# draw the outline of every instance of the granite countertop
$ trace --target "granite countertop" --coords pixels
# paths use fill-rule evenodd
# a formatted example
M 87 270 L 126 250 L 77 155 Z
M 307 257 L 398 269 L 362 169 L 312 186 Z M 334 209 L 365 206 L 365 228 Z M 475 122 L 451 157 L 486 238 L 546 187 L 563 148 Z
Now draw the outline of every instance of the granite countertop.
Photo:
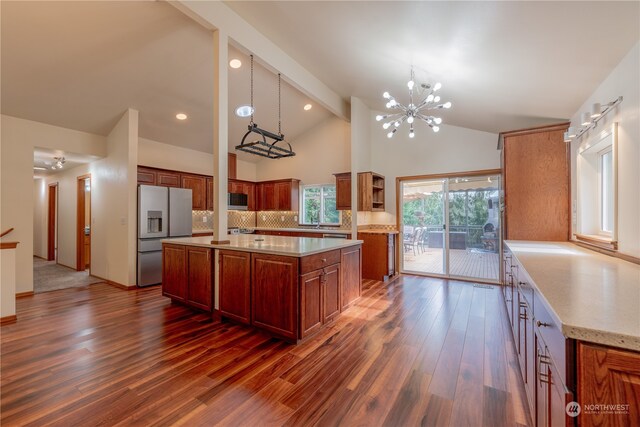
M 281 228 L 259 227 L 249 227 L 254 230 L 265 231 L 276 231 L 299 232 L 320 233 L 327 234 L 351 234 L 351 229 L 329 228 L 298 227 L 294 228 Z
M 396 230 L 382 229 L 366 229 L 362 230 L 358 230 L 358 233 L 375 234 L 398 234 L 400 233 Z
M 361 244 L 362 240 L 340 239 L 332 239 L 297 237 L 275 236 L 247 234 L 231 235 L 227 236 L 230 242 L 229 244 L 211 244 L 211 237 L 206 236 L 200 237 L 189 237 L 166 239 L 161 240 L 164 243 L 169 243 L 232 250 L 289 256 L 300 257 Z
M 565 337 L 640 351 L 640 265 L 585 249 L 568 242 L 504 241 L 514 256 L 526 271 L 551 313 L 556 319 Z

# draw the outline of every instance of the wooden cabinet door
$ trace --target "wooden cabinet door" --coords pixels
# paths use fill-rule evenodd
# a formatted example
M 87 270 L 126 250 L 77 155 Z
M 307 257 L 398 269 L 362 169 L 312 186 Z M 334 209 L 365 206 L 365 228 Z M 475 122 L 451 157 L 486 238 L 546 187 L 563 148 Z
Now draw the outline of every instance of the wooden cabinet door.
M 192 210 L 206 210 L 207 206 L 206 199 L 206 179 L 204 176 L 183 174 L 181 177 L 181 188 L 192 189 Z
M 206 196 L 206 210 L 211 211 L 215 210 L 214 209 L 214 181 L 213 177 L 207 177 L 206 180 L 206 187 L 207 191 Z
M 536 386 L 535 401 L 534 425 L 537 427 L 550 427 L 549 404 L 549 374 L 548 365 L 544 363 L 548 357 L 544 343 L 536 333 L 535 339 L 536 369 L 535 382 Z
M 386 234 L 358 233 L 358 239 L 363 240 L 362 251 L 363 256 L 362 273 L 362 278 L 373 280 L 383 281 L 388 273 L 389 267 L 388 254 L 389 256 L 388 238 Z
M 138 165 L 137 170 L 137 180 L 138 184 L 151 185 L 156 185 L 156 181 L 157 177 L 156 175 L 157 171 L 155 169 L 147 168 Z
M 340 264 L 334 264 L 324 269 L 322 284 L 322 323 L 327 323 L 340 313 Z
M 171 171 L 162 170 L 158 170 L 156 175 L 157 177 L 157 185 L 162 186 L 179 188 L 181 185 L 180 173 Z
M 324 279 L 324 274 L 322 268 L 300 276 L 300 338 L 303 338 L 314 332 L 321 327 L 323 322 L 322 305 L 322 299 Z
M 293 257 L 270 255 L 253 253 L 251 273 L 252 279 L 251 306 L 252 324 L 265 329 L 280 336 L 294 340 L 298 339 L 298 259 Z
M 640 417 L 640 353 L 580 342 L 578 346 L 577 400 L 581 405 L 592 404 L 621 404 L 628 405 L 628 414 L 607 415 L 600 413 L 587 414 L 581 413 L 579 417 L 582 426 L 627 426 L 636 425 Z
M 162 272 L 162 294 L 173 299 L 181 301 L 186 301 L 187 291 L 187 262 L 186 247 L 181 245 L 163 244 Z
M 340 298 L 341 310 L 347 309 L 349 305 L 361 295 L 361 279 L 362 275 L 361 262 L 361 246 L 354 246 L 341 250 L 341 289 Z
M 247 207 L 248 211 L 256 211 L 256 185 L 253 183 L 244 183 L 243 188 L 243 193 L 247 194 Z
M 187 256 L 188 268 L 187 275 L 188 279 L 187 294 L 187 303 L 194 307 L 210 312 L 213 308 L 212 277 L 212 249 L 199 247 L 187 246 Z
M 222 250 L 219 253 L 219 306 L 221 315 L 235 320 L 245 324 L 250 324 L 251 320 L 250 290 L 251 276 L 251 258 L 249 252 L 232 251 Z
M 335 174 L 336 182 L 336 210 L 351 210 L 351 173 L 342 173 L 340 174 Z
M 236 179 L 237 177 L 237 157 L 235 153 L 228 153 L 228 179 Z
M 276 182 L 274 186 L 276 205 L 276 210 L 288 211 L 292 210 L 291 195 L 291 182 Z
M 259 210 L 264 210 L 264 211 L 277 209 L 277 203 L 274 183 L 260 183 L 260 189 L 261 193 L 260 196 L 260 204 Z

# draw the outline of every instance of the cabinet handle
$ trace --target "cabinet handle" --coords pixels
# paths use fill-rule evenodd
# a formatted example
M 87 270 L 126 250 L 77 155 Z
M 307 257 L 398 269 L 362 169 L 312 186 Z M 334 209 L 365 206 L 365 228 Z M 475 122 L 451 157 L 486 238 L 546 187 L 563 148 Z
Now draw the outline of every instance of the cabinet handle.
M 526 306 L 528 305 L 524 302 L 520 302 L 519 305 L 519 307 L 524 308 L 528 307 Z
M 550 358 L 542 353 L 538 350 L 537 353 L 539 377 L 540 384 L 550 384 L 550 378 L 548 368 L 546 373 L 542 373 L 542 365 L 550 365 L 551 363 Z
M 540 327 L 548 327 L 553 326 L 549 323 L 543 322 L 538 320 L 536 323 L 537 326 Z
M 519 285 L 521 286 L 525 286 L 527 285 L 526 282 L 519 281 Z
M 321 259 L 323 263 L 326 263 L 327 261 L 327 259 L 325 258 L 323 258 Z
M 540 383 L 547 384 L 549 384 L 550 383 L 549 378 L 549 373 L 545 374 L 541 372 L 539 374 L 539 379 Z
M 521 313 L 519 314 L 519 318 L 523 320 L 527 320 L 528 318 L 526 311 L 525 313 Z

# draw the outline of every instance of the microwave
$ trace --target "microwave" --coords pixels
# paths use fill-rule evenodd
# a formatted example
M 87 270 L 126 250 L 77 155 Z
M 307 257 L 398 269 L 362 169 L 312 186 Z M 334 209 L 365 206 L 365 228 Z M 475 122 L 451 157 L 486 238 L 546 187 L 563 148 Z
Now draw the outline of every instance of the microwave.
M 228 210 L 242 210 L 246 211 L 248 208 L 248 201 L 247 194 L 241 193 L 228 193 Z

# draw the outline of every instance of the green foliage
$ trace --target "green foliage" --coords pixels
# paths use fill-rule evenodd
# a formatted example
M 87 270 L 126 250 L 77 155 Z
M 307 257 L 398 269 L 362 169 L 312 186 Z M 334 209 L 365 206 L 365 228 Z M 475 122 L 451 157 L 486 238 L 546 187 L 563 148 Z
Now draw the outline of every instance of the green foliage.
M 336 192 L 335 185 L 327 185 L 325 186 L 313 186 L 305 187 L 303 196 L 304 204 L 302 222 L 309 224 L 315 224 L 319 222 L 324 223 L 333 223 L 337 224 L 340 220 L 339 213 L 336 209 Z

